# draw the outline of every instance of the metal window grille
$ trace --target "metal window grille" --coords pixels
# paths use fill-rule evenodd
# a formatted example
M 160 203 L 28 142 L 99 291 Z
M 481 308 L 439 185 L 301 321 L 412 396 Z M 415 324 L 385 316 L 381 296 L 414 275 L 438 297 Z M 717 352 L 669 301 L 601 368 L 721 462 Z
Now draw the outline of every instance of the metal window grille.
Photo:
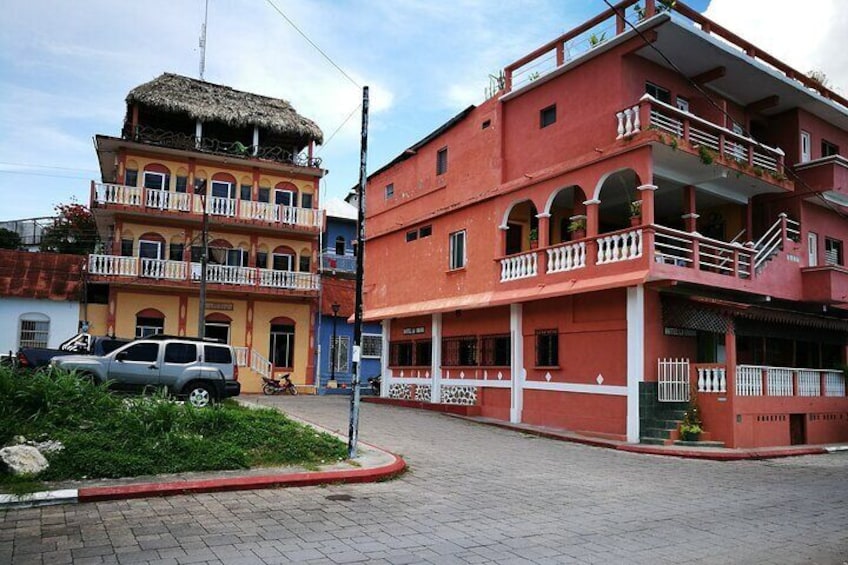
M 558 330 L 554 329 L 545 329 L 536 331 L 536 365 L 541 367 L 550 366 L 555 366 L 559 365 L 558 354 Z
M 20 335 L 20 347 L 38 347 L 45 348 L 48 346 L 49 332 L 49 320 L 21 320 Z
M 510 337 L 507 333 L 503 335 L 493 335 L 481 337 L 482 361 L 482 366 L 509 366 L 511 359 L 510 349 L 511 347 Z
M 362 334 L 362 356 L 368 358 L 379 358 L 382 354 L 382 336 L 375 334 Z

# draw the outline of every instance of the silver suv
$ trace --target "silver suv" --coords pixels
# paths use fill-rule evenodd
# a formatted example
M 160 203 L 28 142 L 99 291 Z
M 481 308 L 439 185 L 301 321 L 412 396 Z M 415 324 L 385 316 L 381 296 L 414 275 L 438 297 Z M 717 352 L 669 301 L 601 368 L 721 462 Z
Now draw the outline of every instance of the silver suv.
M 79 355 L 58 357 L 51 361 L 52 366 L 75 371 L 97 383 L 109 382 L 112 389 L 133 392 L 142 392 L 148 388 L 166 387 L 170 393 L 189 402 L 196 407 L 205 407 L 216 400 L 240 395 L 235 351 L 229 345 L 192 338 L 155 335 L 134 341 L 104 356 L 91 356 Z

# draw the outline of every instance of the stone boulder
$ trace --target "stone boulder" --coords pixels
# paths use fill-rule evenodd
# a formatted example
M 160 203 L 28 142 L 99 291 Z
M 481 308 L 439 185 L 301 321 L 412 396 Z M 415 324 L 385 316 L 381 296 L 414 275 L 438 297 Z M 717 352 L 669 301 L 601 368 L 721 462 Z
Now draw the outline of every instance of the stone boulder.
M 0 460 L 5 463 L 12 473 L 16 475 L 21 475 L 36 474 L 47 468 L 49 464 L 46 459 L 38 449 L 32 446 L 26 445 L 16 445 L 0 449 Z

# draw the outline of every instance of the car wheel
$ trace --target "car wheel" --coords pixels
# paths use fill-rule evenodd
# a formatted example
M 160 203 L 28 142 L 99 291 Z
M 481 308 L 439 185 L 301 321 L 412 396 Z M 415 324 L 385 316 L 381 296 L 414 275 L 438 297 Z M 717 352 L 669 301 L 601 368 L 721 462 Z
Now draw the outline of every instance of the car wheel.
M 186 389 L 186 397 L 189 404 L 196 408 L 205 408 L 214 402 L 214 394 L 208 384 L 200 382 L 190 383 Z

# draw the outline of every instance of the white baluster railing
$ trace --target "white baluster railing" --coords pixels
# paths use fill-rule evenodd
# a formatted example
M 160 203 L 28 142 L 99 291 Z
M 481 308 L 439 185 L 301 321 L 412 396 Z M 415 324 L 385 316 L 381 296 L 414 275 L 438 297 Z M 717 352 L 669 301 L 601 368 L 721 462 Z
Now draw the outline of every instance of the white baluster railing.
M 642 244 L 642 229 L 630 231 L 603 236 L 597 239 L 598 249 L 598 254 L 597 265 L 635 259 L 641 257 L 643 249 Z
M 697 367 L 698 381 L 698 392 L 709 393 L 726 393 L 726 367 Z
M 617 130 L 618 134 L 616 139 L 620 139 L 626 137 L 637 134 L 641 131 L 641 126 L 639 112 L 639 104 L 626 108 L 616 114 L 618 125 Z
M 517 280 L 536 276 L 538 272 L 537 253 L 535 252 L 525 253 L 504 258 L 500 260 L 501 264 L 501 282 Z
M 116 204 L 130 206 L 140 206 L 142 202 L 141 199 L 141 189 L 138 187 L 134 187 L 122 185 L 105 183 L 97 183 L 95 186 L 95 198 L 98 203 L 103 204 Z
M 564 272 L 585 267 L 586 265 L 586 243 L 581 241 L 577 243 L 560 245 L 547 249 L 547 273 L 551 273 Z
M 793 387 L 792 370 L 785 368 L 768 367 L 766 370 L 767 392 L 767 396 L 793 396 Z
M 254 350 L 251 350 L 251 357 L 250 368 L 255 372 L 264 377 L 270 377 L 272 370 L 272 363 L 266 358 Z
M 242 200 L 239 206 L 239 217 L 245 219 L 261 220 L 267 222 L 278 222 L 279 207 L 278 205 L 265 202 L 248 201 Z
M 138 257 L 132 257 L 105 255 L 93 254 L 89 256 L 89 273 L 93 275 L 118 276 L 126 276 L 133 277 L 138 276 Z
M 233 348 L 236 354 L 236 362 L 237 366 L 242 367 L 248 366 L 249 356 L 249 348 L 242 346 L 234 346 Z
M 311 273 L 305 273 L 290 271 L 263 269 L 259 269 L 259 286 L 265 287 L 310 291 L 318 290 L 320 285 L 318 276 Z

